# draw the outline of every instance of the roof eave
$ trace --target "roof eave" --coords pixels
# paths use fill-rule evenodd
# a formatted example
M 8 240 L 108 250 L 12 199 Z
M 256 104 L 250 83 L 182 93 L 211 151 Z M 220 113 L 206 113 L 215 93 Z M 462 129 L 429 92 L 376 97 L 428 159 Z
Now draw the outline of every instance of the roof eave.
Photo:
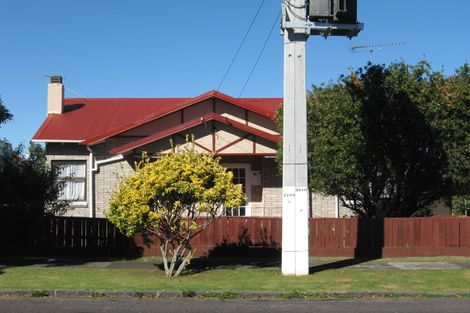
M 78 144 L 82 142 L 83 140 L 84 139 L 79 140 L 61 139 L 42 139 L 34 138 L 30 141 L 35 143 L 39 142 L 52 143 L 76 143 Z

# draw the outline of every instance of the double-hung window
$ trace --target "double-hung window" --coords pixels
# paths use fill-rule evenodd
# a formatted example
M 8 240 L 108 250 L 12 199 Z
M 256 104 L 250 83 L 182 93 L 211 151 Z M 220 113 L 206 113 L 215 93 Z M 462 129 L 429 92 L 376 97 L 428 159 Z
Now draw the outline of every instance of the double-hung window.
M 241 184 L 242 186 L 243 192 L 246 193 L 246 169 L 244 168 L 228 168 L 227 170 L 232 172 L 233 174 L 233 183 L 236 184 Z M 238 206 L 240 207 L 232 208 L 226 208 L 225 211 L 226 216 L 245 216 L 246 214 L 246 207 L 244 206 Z
M 60 200 L 75 201 L 86 201 L 86 161 L 72 160 L 74 161 L 53 161 L 53 166 L 57 169 L 58 173 L 58 179 L 62 184 L 62 189 L 59 198 Z

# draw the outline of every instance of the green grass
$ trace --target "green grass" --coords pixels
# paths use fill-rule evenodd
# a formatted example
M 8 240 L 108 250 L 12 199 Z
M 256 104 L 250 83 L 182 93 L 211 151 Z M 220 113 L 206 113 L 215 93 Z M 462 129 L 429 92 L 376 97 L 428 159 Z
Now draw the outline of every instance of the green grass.
M 0 270 L 0 289 L 13 290 L 50 290 L 59 289 L 82 290 L 133 290 L 137 291 L 154 290 L 171 290 L 198 291 L 207 290 L 217 292 L 233 291 L 274 292 L 286 293 L 287 297 L 298 296 L 302 293 L 341 292 L 355 291 L 362 292 L 380 291 L 389 292 L 445 292 L 470 293 L 470 269 L 434 270 L 419 270 L 407 271 L 403 270 L 337 269 L 326 270 L 312 275 L 301 277 L 282 276 L 279 268 L 253 268 L 239 267 L 211 269 L 192 274 L 170 279 L 164 277 L 163 272 L 157 269 L 116 269 L 94 268 L 58 267 L 25 266 L 21 267 L 10 266 Z

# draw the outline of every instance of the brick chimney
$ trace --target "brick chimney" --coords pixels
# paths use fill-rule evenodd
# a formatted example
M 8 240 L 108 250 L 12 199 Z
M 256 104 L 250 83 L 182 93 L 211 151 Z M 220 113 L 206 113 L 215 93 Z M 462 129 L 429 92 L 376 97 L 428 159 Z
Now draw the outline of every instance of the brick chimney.
M 64 91 L 64 87 L 62 83 L 62 76 L 56 75 L 50 77 L 50 82 L 48 85 L 47 113 L 48 114 L 63 114 Z

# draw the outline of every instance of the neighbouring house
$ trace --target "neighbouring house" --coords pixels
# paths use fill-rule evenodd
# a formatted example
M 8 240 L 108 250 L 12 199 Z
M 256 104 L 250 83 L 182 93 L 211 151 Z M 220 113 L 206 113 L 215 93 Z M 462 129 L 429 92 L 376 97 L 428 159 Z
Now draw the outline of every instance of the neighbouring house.
M 239 216 L 280 216 L 282 203 L 282 182 L 275 159 L 277 145 L 280 138 L 274 118 L 277 110 L 282 104 L 282 98 L 234 98 L 214 90 L 192 98 L 64 98 L 64 88 L 61 76 L 53 76 L 48 86 L 47 117 L 33 137 L 33 142 L 44 142 L 48 161 L 60 170 L 60 178 L 64 183 L 61 199 L 70 201 L 70 210 L 65 214 L 75 216 L 102 217 L 107 209 L 110 195 L 119 181 L 118 175 L 130 175 L 134 170 L 134 165 L 145 150 L 150 156 L 173 151 L 173 144 L 185 144 L 187 136 L 193 136 L 196 149 L 221 156 L 221 163 L 233 172 L 235 182 L 243 184 L 247 198 L 246 206 L 230 210 L 225 214 Z M 313 194 L 311 198 L 312 216 L 336 217 L 345 215 L 335 197 L 327 197 Z

